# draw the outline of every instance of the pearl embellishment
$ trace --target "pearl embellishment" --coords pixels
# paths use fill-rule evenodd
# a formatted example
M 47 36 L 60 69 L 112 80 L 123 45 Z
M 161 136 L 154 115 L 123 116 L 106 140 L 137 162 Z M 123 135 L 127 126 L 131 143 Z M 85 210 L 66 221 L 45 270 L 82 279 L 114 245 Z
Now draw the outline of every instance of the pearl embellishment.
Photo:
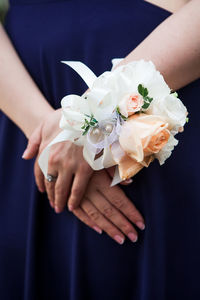
M 111 133 L 113 129 L 113 125 L 111 124 L 107 124 L 105 127 L 105 129 L 106 133 L 110 134 Z
M 97 137 L 99 137 L 101 134 L 101 130 L 99 128 L 95 128 L 92 130 L 92 134 L 96 136 Z

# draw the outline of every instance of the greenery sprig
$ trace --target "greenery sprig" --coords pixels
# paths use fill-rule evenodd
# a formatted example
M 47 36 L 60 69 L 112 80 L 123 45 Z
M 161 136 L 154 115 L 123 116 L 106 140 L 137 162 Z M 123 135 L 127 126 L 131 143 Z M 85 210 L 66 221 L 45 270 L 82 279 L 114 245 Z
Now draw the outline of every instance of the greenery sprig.
M 141 84 L 139 84 L 138 87 L 138 91 L 141 96 L 142 94 L 142 96 L 144 100 L 144 105 L 143 103 L 142 109 L 146 109 L 145 110 L 148 108 L 151 103 L 153 99 L 154 98 L 150 98 L 148 95 L 148 89 L 146 88 Z
M 95 119 L 93 115 L 89 115 L 85 114 L 85 116 L 89 118 L 89 120 L 85 118 L 85 122 L 83 126 L 80 128 L 83 129 L 83 135 L 86 135 L 88 131 L 91 127 L 96 127 L 98 125 L 98 121 Z

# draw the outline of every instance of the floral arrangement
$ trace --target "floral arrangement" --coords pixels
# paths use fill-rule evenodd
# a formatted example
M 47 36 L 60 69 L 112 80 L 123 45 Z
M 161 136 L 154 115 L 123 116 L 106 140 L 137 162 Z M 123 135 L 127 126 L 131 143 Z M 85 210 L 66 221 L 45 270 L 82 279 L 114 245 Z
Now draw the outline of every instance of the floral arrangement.
M 171 91 L 162 76 L 151 61 L 138 60 L 105 72 L 97 78 L 89 68 L 80 62 L 64 62 L 78 72 L 90 89 L 81 96 L 75 95 L 69 95 L 63 98 L 61 102 L 62 110 L 62 117 L 60 121 L 60 126 L 64 131 L 51 144 L 63 140 L 71 140 L 76 144 L 83 147 L 83 155 L 86 160 L 94 170 L 98 170 L 116 165 L 116 171 L 112 185 L 129 178 L 133 176 L 144 167 L 148 167 L 151 162 L 157 158 L 161 166 L 171 154 L 178 141 L 175 136 L 178 132 L 182 132 L 184 126 L 187 121 L 187 109 L 178 97 L 177 93 Z M 48 161 L 47 156 L 47 152 L 42 154 L 39 162 L 44 173 Z M 121 60 L 116 59 L 112 61 L 114 66 Z

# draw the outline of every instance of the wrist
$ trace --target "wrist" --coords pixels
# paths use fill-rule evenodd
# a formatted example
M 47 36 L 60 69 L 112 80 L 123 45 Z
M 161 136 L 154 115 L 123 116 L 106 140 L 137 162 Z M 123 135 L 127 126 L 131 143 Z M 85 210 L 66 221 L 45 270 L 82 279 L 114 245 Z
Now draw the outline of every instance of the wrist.
M 32 135 L 36 128 L 41 127 L 44 122 L 47 118 L 50 118 L 50 116 L 55 110 L 47 103 L 45 104 L 48 104 L 43 107 L 39 107 L 41 108 L 38 110 L 34 110 L 32 116 L 31 115 L 31 120 L 27 120 L 27 124 L 26 128 L 23 128 L 23 130 L 27 138 L 28 139 L 29 139 L 31 135 Z

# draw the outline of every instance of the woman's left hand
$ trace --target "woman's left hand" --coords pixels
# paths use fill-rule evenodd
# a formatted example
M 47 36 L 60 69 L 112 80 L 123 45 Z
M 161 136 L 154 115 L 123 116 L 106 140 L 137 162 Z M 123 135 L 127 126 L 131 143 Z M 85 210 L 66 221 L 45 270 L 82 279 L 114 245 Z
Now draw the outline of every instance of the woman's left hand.
M 126 235 L 132 242 L 137 242 L 137 233 L 135 229 L 131 223 L 136 224 L 142 231 L 145 227 L 144 220 L 141 214 L 129 198 L 125 194 L 119 186 L 110 187 L 112 179 L 104 169 L 100 171 L 95 171 L 92 176 L 89 183 L 88 187 L 80 204 L 80 206 L 72 211 L 76 217 L 77 217 L 87 225 L 95 230 L 100 233 L 104 230 L 110 237 L 120 244 L 123 244 Z

